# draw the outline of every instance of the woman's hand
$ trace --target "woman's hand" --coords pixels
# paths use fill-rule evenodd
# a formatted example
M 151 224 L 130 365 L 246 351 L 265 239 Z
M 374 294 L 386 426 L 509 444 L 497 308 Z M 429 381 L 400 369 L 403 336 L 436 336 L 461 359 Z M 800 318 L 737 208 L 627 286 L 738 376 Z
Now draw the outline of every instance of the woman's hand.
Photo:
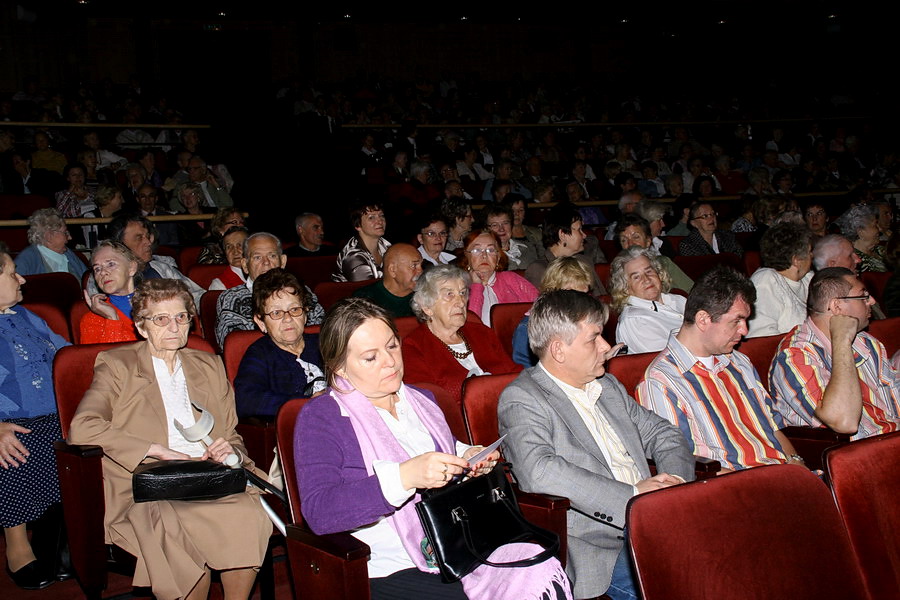
M 165 446 L 154 442 L 150 446 L 149 450 L 147 452 L 147 457 L 150 457 L 162 460 L 189 460 L 191 457 L 185 454 L 172 450 Z
M 496 465 L 500 458 L 500 454 L 499 450 L 496 450 L 476 465 L 470 465 L 473 472 L 473 476 L 483 475 L 489 473 Z M 484 450 L 484 446 L 475 446 L 466 451 L 463 456 L 464 459 L 468 459 L 473 456 Z
M 84 294 L 85 301 L 92 312 L 104 318 L 111 320 L 120 320 L 117 312 L 113 306 L 106 302 L 107 295 L 101 293 L 90 295 L 85 289 Z
M 456 475 L 463 473 L 468 466 L 467 461 L 462 458 L 449 454 L 438 452 L 427 452 L 404 462 L 399 465 L 401 482 L 405 489 L 423 489 L 438 488 L 444 486 Z
M 18 467 L 24 464 L 30 453 L 18 438 L 15 433 L 27 434 L 31 433 L 31 430 L 13 423 L 0 422 L 0 465 L 5 469 L 12 467 Z
M 201 458 L 201 460 L 211 460 L 224 464 L 227 457 L 232 454 L 237 455 L 237 452 L 233 449 L 232 445 L 223 438 L 219 437 L 211 444 Z

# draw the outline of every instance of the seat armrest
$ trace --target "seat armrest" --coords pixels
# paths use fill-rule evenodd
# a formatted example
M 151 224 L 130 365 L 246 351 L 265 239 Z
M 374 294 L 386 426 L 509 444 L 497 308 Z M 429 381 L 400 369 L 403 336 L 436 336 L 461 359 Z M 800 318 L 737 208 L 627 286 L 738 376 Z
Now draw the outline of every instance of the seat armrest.
M 549 495 L 523 492 L 515 485 L 514 492 L 520 509 L 526 520 L 538 526 L 553 532 L 559 537 L 560 546 L 558 558 L 564 567 L 567 557 L 567 516 L 570 505 L 570 500 L 564 497 Z
M 317 536 L 301 525 L 291 524 L 286 527 L 287 550 L 295 594 L 295 598 L 300 600 L 326 598 L 337 600 L 367 600 L 370 596 L 368 572 L 367 565 L 370 552 L 369 546 L 347 533 L 340 533 Z
M 516 488 L 515 491 L 517 501 L 521 505 L 525 505 L 552 510 L 567 510 L 570 505 L 570 499 L 563 497 L 544 494 L 539 494 L 524 492 Z
M 825 450 L 831 447 L 850 442 L 850 434 L 838 433 L 826 427 L 788 426 L 780 431 L 792 442 L 796 452 L 804 459 L 807 467 L 813 470 L 823 469 L 822 457 Z

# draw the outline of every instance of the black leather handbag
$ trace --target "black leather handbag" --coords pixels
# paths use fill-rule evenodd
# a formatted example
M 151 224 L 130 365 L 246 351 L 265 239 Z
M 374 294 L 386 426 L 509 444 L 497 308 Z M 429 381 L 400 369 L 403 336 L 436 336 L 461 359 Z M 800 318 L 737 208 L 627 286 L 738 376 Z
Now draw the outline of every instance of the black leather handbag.
M 559 537 L 554 533 L 529 523 L 521 514 L 512 487 L 506 476 L 503 464 L 497 464 L 490 473 L 439 488 L 421 491 L 421 501 L 416 504 L 417 513 L 433 550 L 443 581 L 450 583 L 458 580 L 482 564 L 506 568 L 529 566 L 543 562 L 556 554 L 559 549 Z M 489 562 L 488 558 L 493 551 L 507 543 L 536 541 L 546 548 L 532 558 L 504 563 Z
M 245 469 L 233 469 L 221 463 L 209 460 L 163 460 L 140 465 L 134 470 L 132 479 L 134 502 L 143 502 L 166 500 L 210 500 L 246 491 L 248 478 Z

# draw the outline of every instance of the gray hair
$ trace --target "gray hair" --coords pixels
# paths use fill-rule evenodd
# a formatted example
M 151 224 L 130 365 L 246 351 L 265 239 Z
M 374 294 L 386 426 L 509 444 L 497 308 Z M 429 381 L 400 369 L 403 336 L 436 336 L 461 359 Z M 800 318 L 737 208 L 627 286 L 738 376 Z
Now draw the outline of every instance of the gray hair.
M 838 249 L 842 242 L 850 242 L 846 238 L 838 234 L 829 234 L 824 236 L 814 244 L 812 255 L 814 269 L 818 271 L 828 267 L 828 261 L 832 259 L 837 253 Z
M 836 222 L 843 236 L 852 242 L 859 238 L 858 231 L 863 228 L 872 221 L 877 221 L 878 217 L 878 209 L 869 205 L 853 205 L 836 220 Z
M 273 234 L 268 232 L 258 232 L 249 236 L 244 240 L 242 248 L 244 259 L 249 259 L 249 244 L 252 240 L 260 238 L 266 238 L 274 240 L 276 244 L 278 255 L 281 256 L 283 252 L 281 242 L 279 238 Z
M 771 176 L 768 170 L 764 167 L 755 167 L 749 170 L 747 177 L 749 184 L 751 185 L 762 183 L 770 183 Z
M 611 263 L 610 274 L 610 285 L 613 302 L 613 307 L 617 312 L 621 312 L 625 305 L 630 294 L 628 290 L 628 282 L 625 272 L 625 268 L 628 263 L 642 256 L 647 258 L 661 280 L 661 293 L 668 293 L 671 288 L 671 280 L 668 273 L 663 267 L 658 255 L 648 248 L 641 248 L 637 246 L 631 246 L 618 254 Z
M 422 308 L 432 308 L 437 300 L 441 284 L 448 281 L 461 280 L 465 283 L 467 288 L 471 282 L 469 274 L 457 266 L 449 264 L 441 264 L 428 268 L 417 280 L 415 291 L 410 305 L 416 317 L 421 321 L 429 319 Z
M 530 348 L 540 360 L 544 356 L 551 343 L 556 337 L 569 346 L 578 334 L 579 324 L 583 321 L 603 327 L 608 315 L 608 309 L 603 303 L 588 294 L 572 290 L 558 290 L 541 294 L 532 307 L 528 324 L 528 336 Z
M 200 184 L 192 182 L 188 182 L 180 184 L 176 190 L 176 195 L 179 200 L 182 200 L 185 192 L 190 191 L 195 192 L 198 196 L 199 203 L 202 205 L 204 195 Z
M 421 161 L 414 161 L 410 167 L 410 173 L 411 177 L 415 178 L 421 174 L 430 172 L 430 167 L 427 162 Z
M 663 218 L 670 210 L 667 204 L 643 198 L 638 204 L 635 210 L 637 214 L 645 219 L 649 223 Z
M 29 243 L 35 245 L 43 244 L 45 236 L 49 231 L 65 226 L 65 221 L 61 213 L 56 208 L 44 208 L 36 210 L 27 220 L 29 224 L 27 238 Z
M 299 228 L 303 226 L 306 220 L 312 218 L 317 218 L 321 219 L 321 216 L 316 213 L 309 212 L 305 212 L 298 215 L 295 219 L 295 228 Z
M 618 205 L 619 210 L 623 211 L 625 207 L 629 202 L 632 197 L 636 197 L 639 204 L 645 197 L 643 193 L 636 189 L 627 192 L 622 195 L 619 200 Z

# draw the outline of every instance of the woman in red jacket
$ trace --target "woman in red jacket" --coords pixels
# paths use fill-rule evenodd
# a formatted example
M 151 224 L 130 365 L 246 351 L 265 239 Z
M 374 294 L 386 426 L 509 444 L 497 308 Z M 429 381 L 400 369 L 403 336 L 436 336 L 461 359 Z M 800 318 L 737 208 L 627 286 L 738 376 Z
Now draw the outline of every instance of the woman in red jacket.
M 412 303 L 413 309 L 423 323 L 403 340 L 402 351 L 405 367 L 404 381 L 414 384 L 426 382 L 438 384 L 460 400 L 463 382 L 470 376 L 519 372 L 522 368 L 509 357 L 493 330 L 479 323 L 466 320 L 470 279 L 467 273 L 454 265 L 438 265 L 425 272 L 418 280 Z

